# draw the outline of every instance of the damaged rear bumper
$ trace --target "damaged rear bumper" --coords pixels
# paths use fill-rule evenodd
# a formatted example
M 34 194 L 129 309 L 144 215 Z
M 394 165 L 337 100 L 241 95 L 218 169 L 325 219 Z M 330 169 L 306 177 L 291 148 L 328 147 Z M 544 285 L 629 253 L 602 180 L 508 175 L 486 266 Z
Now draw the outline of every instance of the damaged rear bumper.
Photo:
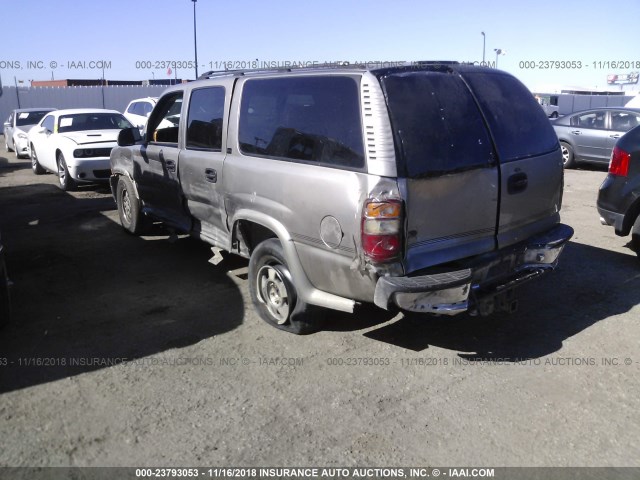
M 461 268 L 445 272 L 407 277 L 380 277 L 376 285 L 374 303 L 381 308 L 387 309 L 391 302 L 406 311 L 454 315 L 466 311 L 487 315 L 497 310 L 513 309 L 513 303 L 509 302 L 505 303 L 514 288 L 557 267 L 559 257 L 566 243 L 573 236 L 573 229 L 567 225 L 559 224 L 550 230 L 527 241 L 501 250 L 473 258 Z

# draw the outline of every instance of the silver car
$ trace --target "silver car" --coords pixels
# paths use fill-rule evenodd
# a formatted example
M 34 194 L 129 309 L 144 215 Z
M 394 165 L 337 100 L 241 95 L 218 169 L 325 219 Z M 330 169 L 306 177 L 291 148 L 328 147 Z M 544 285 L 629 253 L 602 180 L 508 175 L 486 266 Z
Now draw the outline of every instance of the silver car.
M 513 288 L 554 268 L 573 230 L 560 222 L 563 171 L 559 143 L 545 114 L 524 85 L 507 73 L 453 62 L 381 69 L 327 68 L 274 71 L 210 72 L 203 79 L 166 89 L 150 116 L 142 139 L 137 128 L 123 130 L 111 155 L 111 186 L 123 228 L 134 234 L 141 234 L 150 221 L 158 221 L 175 230 L 187 232 L 219 249 L 249 258 L 249 290 L 255 308 L 267 323 L 292 333 L 305 333 L 319 329 L 325 308 L 352 312 L 356 303 L 372 303 L 386 310 L 394 305 L 407 311 L 451 315 L 467 311 L 483 315 L 516 308 Z
M 582 162 L 608 165 L 613 149 L 617 140 L 626 132 L 640 124 L 640 109 L 634 109 L 622 107 L 614 107 L 610 108 L 599 108 L 575 112 L 551 123 L 559 139 L 562 151 L 564 168 L 573 168 Z
M 17 158 L 30 157 L 28 138 L 27 135 L 30 129 L 41 121 L 44 116 L 55 109 L 51 108 L 28 108 L 13 110 L 4 124 L 4 128 L 5 148 L 7 152 L 15 151 Z

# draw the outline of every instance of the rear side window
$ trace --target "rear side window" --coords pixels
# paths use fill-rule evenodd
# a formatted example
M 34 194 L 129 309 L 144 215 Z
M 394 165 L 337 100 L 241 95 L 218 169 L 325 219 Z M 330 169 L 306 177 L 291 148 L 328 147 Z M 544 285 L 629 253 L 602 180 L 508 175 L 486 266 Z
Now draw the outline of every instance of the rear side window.
M 531 93 L 522 83 L 512 76 L 501 73 L 485 71 L 481 72 L 468 72 L 463 74 L 474 92 L 482 109 L 486 116 L 490 129 L 493 134 L 501 163 L 551 152 L 558 147 L 558 140 L 554 130 L 544 112 L 539 106 Z
M 192 91 L 190 99 L 187 126 L 187 138 L 186 147 L 192 149 L 203 149 L 220 151 L 222 143 L 222 128 L 224 112 L 225 90 L 223 87 L 211 87 L 209 88 L 203 88 Z
M 492 149 L 490 140 L 478 108 L 469 90 L 457 75 L 439 72 L 409 72 L 394 74 L 383 78 L 382 82 L 390 112 L 392 125 L 404 164 L 398 166 L 403 175 L 412 178 L 423 176 L 433 176 L 455 171 L 488 166 L 492 160 Z
M 240 149 L 243 153 L 255 155 L 357 169 L 364 167 L 364 151 L 360 113 L 358 84 L 353 78 L 336 76 L 302 77 L 248 80 L 243 88 L 239 128 Z

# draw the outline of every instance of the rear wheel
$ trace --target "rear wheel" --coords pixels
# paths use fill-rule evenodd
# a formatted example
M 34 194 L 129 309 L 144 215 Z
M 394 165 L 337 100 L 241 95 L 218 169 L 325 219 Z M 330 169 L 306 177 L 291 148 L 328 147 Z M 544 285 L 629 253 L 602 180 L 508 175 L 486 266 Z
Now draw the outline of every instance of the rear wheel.
M 629 246 L 640 258 L 640 216 L 636 218 L 636 219 L 631 231 L 631 240 Z
M 121 226 L 131 234 L 138 235 L 148 228 L 149 223 L 144 215 L 141 211 L 140 201 L 137 196 L 132 183 L 128 177 L 124 176 L 119 176 L 116 192 L 116 200 Z
M 57 156 L 57 164 L 59 181 L 59 185 L 62 190 L 67 191 L 71 191 L 76 189 L 76 183 L 72 177 L 70 176 L 64 156 L 60 151 Z
M 556 119 L 554 118 L 558 118 L 558 112 L 554 111 L 554 113 L 553 111 L 550 117 Z
M 297 294 L 290 272 L 285 260 L 282 247 L 278 239 L 268 239 L 259 244 L 252 253 L 249 265 L 249 285 L 252 301 L 261 318 L 269 324 L 279 329 L 296 334 L 306 334 L 318 331 L 322 326 L 322 309 L 308 304 L 300 299 Z
M 45 172 L 44 168 L 40 165 L 37 158 L 37 154 L 33 145 L 31 145 L 30 148 L 31 161 L 32 169 L 33 173 L 37 175 L 41 175 L 45 173 Z
M 573 148 L 568 143 L 564 142 L 560 142 L 563 160 L 563 164 L 564 168 L 575 168 L 577 163 L 575 159 Z

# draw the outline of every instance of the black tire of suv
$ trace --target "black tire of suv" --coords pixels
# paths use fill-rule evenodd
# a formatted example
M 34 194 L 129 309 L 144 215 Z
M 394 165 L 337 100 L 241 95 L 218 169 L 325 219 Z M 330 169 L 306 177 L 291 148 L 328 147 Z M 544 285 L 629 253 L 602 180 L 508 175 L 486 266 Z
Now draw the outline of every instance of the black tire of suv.
M 145 231 L 148 227 L 149 223 L 144 215 L 141 211 L 140 202 L 137 196 L 130 179 L 125 176 L 119 176 L 116 192 L 116 200 L 120 221 L 123 228 L 128 232 L 134 235 L 139 235 Z
M 31 156 L 32 170 L 35 175 L 41 175 L 45 173 L 45 172 L 44 168 L 40 165 L 37 159 L 37 154 L 33 145 L 32 144 L 30 148 L 31 150 Z
M 640 216 L 637 217 L 631 230 L 631 240 L 628 247 L 636 253 L 639 258 L 640 256 Z
M 577 165 L 573 149 L 570 144 L 564 142 L 560 142 L 561 147 L 563 156 L 563 166 L 568 169 L 575 168 Z
M 71 191 L 75 190 L 77 185 L 73 178 L 71 178 L 64 156 L 60 151 L 57 155 L 57 167 L 58 172 L 59 186 L 63 191 Z
M 259 244 L 252 253 L 249 264 L 249 288 L 252 301 L 261 318 L 270 325 L 287 332 L 300 335 L 313 333 L 322 329 L 324 309 L 310 305 L 300 299 L 297 293 L 284 257 L 282 246 L 277 239 L 268 239 Z M 286 289 L 286 294 L 282 295 L 282 288 Z M 274 295 L 269 295 L 267 290 L 271 291 Z M 263 299 L 265 295 L 272 298 Z

